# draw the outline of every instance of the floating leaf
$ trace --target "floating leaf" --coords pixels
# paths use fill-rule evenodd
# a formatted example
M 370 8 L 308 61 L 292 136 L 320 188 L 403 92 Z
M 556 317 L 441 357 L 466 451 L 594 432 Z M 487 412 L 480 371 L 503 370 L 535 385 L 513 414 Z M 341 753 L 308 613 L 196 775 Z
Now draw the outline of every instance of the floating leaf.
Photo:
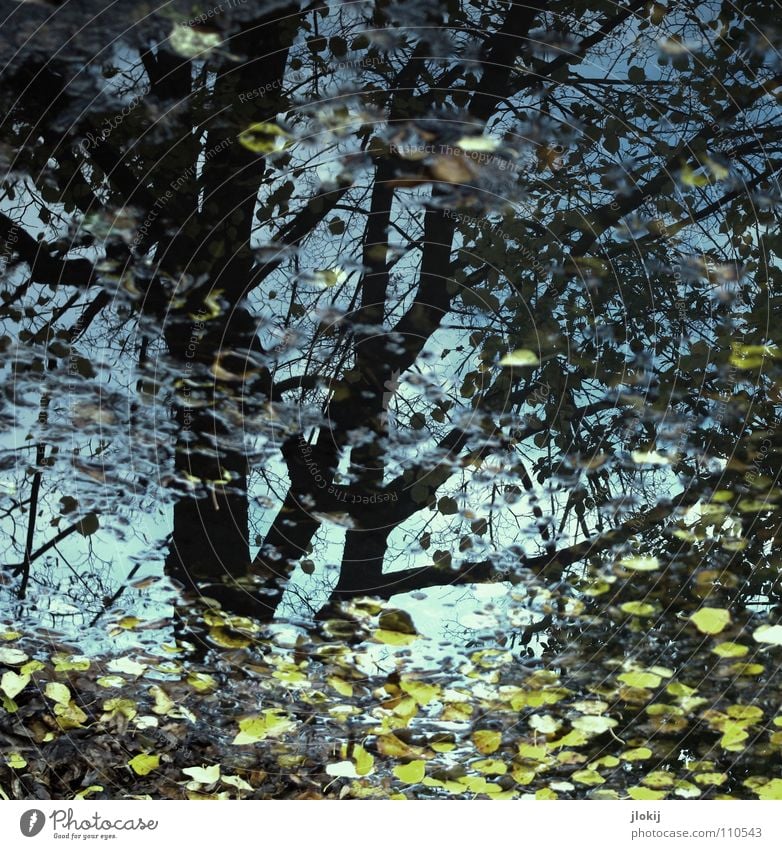
M 232 742 L 233 745 L 243 745 L 255 743 L 267 738 L 281 735 L 295 727 L 295 723 L 290 716 L 279 710 L 267 709 L 260 715 L 247 717 L 239 721 L 240 732 L 236 736 Z
M 480 730 L 472 733 L 472 739 L 476 749 L 482 754 L 490 754 L 494 752 L 499 748 L 502 738 L 501 732 L 490 730 Z
M 653 571 L 660 568 L 660 564 L 658 558 L 654 556 L 631 556 L 620 559 L 620 564 L 625 568 L 634 571 Z
M 657 687 L 661 682 L 661 677 L 655 673 L 642 671 L 634 671 L 617 675 L 618 680 L 624 683 L 630 687 L 645 688 Z
M 90 660 L 86 657 L 75 655 L 69 655 L 61 653 L 57 653 L 51 656 L 55 672 L 76 671 L 87 671 L 90 667 Z
M 238 139 L 241 145 L 252 152 L 261 155 L 284 149 L 291 137 L 288 133 L 276 124 L 269 122 L 258 122 L 250 125 L 239 134 Z
M 753 638 L 758 642 L 774 645 L 782 645 L 782 625 L 764 625 L 757 628 L 753 633 Z
M 0 690 L 10 699 L 14 699 L 27 685 L 31 680 L 29 675 L 21 675 L 9 670 L 0 677 Z
M 192 27 L 182 23 L 176 23 L 169 37 L 169 42 L 173 51 L 179 55 L 188 59 L 205 58 L 213 50 L 221 44 L 221 38 L 218 32 L 208 29 Z
M 438 686 L 412 679 L 403 679 L 400 684 L 400 688 L 414 699 L 419 706 L 426 706 L 430 702 L 440 696 L 441 691 Z
M 526 349 L 517 349 L 512 352 L 507 354 L 499 361 L 499 365 L 507 367 L 533 367 L 541 364 L 537 356 L 533 351 Z
M 775 778 L 770 780 L 761 786 L 757 787 L 755 791 L 761 800 L 772 800 L 777 801 L 782 800 L 782 779 Z
M 488 758 L 475 761 L 471 766 L 479 772 L 483 774 L 500 775 L 504 775 L 507 771 L 507 766 L 502 760 Z
M 578 783 L 590 786 L 595 785 L 599 785 L 605 783 L 605 779 L 592 769 L 585 769 L 573 773 L 571 776 L 572 780 Z
M 9 665 L 13 666 L 22 664 L 30 658 L 25 652 L 17 649 L 6 647 L 0 647 L 0 664 Z
M 355 745 L 353 751 L 353 758 L 355 762 L 357 775 L 361 776 L 368 775 L 373 771 L 374 763 L 374 757 L 369 753 L 360 745 Z
M 45 696 L 55 702 L 66 705 L 71 701 L 71 694 L 69 688 L 65 685 L 60 683 L 52 682 L 46 685 L 45 690 Z
M 690 619 L 699 631 L 705 634 L 712 635 L 720 633 L 732 621 L 728 610 L 718 608 L 704 607 L 692 614 Z
M 650 617 L 655 614 L 656 608 L 650 604 L 642 602 L 627 602 L 621 605 L 621 609 L 622 611 L 631 615 L 642 617 Z
M 424 760 L 416 760 L 404 765 L 398 765 L 393 768 L 393 774 L 401 781 L 407 784 L 416 784 L 421 782 L 424 778 L 426 765 Z
M 106 667 L 112 672 L 123 673 L 135 676 L 139 676 L 143 674 L 147 668 L 146 664 L 135 661 L 128 657 L 124 657 L 110 661 Z
M 726 641 L 719 644 L 712 648 L 712 652 L 723 658 L 733 658 L 745 656 L 749 650 L 747 646 L 738 643 Z

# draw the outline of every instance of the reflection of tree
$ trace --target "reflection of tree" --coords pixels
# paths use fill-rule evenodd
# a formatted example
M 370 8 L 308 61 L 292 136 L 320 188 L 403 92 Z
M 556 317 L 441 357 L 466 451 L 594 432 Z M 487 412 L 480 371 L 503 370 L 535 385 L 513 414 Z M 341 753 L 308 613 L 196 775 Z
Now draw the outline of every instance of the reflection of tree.
M 384 597 L 434 586 L 559 575 L 573 565 L 620 554 L 643 536 L 665 547 L 660 528 L 709 492 L 690 486 L 715 458 L 750 451 L 755 435 L 773 427 L 776 411 L 769 376 L 750 388 L 731 376 L 727 341 L 764 346 L 776 305 L 751 277 L 775 282 L 774 192 L 780 140 L 772 60 L 757 46 L 750 69 L 741 59 L 752 21 L 730 30 L 731 50 L 704 48 L 694 62 L 650 47 L 646 3 L 605 12 L 586 8 L 578 23 L 550 4 L 516 4 L 497 14 L 435 8 L 425 14 L 442 29 L 436 38 L 409 12 L 370 11 L 367 20 L 290 9 L 236 18 L 223 45 L 205 57 L 177 55 L 161 22 L 143 48 L 129 43 L 105 109 L 61 68 L 31 56 L 8 75 L 9 116 L 2 134 L 15 170 L 0 221 L 12 283 L 1 314 L 20 345 L 16 388 L 38 381 L 57 399 L 74 393 L 95 457 L 78 456 L 78 473 L 99 491 L 121 484 L 141 498 L 173 498 L 173 527 L 167 571 L 184 582 L 242 581 L 249 573 L 256 607 L 276 608 L 297 564 L 313 559 L 335 521 L 345 529 L 334 599 L 369 593 Z M 50 502 L 64 492 L 44 461 L 70 413 L 59 399 L 36 435 L 43 452 L 30 464 L 32 492 L 46 486 Z M 762 560 L 775 531 L 761 511 L 742 514 L 744 547 L 729 557 Z M 693 2 L 667 18 L 659 37 L 684 43 L 708 35 Z M 25 575 L 52 538 L 36 526 L 22 544 L 17 514 L 12 542 Z M 393 14 L 410 28 L 376 42 L 363 34 Z M 533 351 L 535 365 L 501 368 L 499 358 L 516 349 Z M 107 135 L 98 130 L 131 96 L 139 101 Z M 708 415 L 727 393 L 731 412 L 716 424 Z M 309 606 L 306 584 L 295 581 L 288 597 Z M 769 592 L 767 578 L 753 577 L 748 595 Z M 83 508 L 61 532 L 104 510 Z M 113 383 L 99 375 L 102 362 L 120 370 Z M 45 241 L 35 238 L 34 212 L 44 225 Z M 347 81 L 346 56 L 361 70 Z M 749 311 L 734 307 L 740 289 Z M 241 587 L 232 603 L 250 602 Z

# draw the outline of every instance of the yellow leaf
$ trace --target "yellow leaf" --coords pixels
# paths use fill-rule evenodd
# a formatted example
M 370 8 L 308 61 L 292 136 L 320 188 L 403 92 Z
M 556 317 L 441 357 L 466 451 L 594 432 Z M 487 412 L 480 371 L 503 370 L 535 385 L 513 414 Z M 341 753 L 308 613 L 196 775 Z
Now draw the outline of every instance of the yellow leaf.
M 282 735 L 296 726 L 291 717 L 280 710 L 268 709 L 263 711 L 263 715 L 247 717 L 239 721 L 240 732 L 236 736 L 232 742 L 233 745 L 242 745 L 255 743 L 267 738 Z
M 198 692 L 211 692 L 217 688 L 217 680 L 212 676 L 205 673 L 192 672 L 188 676 L 186 680 L 189 685 Z
M 711 651 L 722 658 L 732 658 L 741 657 L 747 654 L 749 650 L 747 646 L 733 642 L 726 641 L 718 644 Z
M 14 769 L 23 769 L 27 764 L 27 762 L 21 754 L 13 752 L 7 755 L 5 761 L 8 766 Z
M 432 685 L 413 679 L 403 679 L 400 683 L 400 688 L 414 699 L 420 706 L 424 706 L 441 695 L 441 691 L 437 685 Z
M 80 791 L 75 794 L 74 799 L 83 799 L 95 793 L 103 792 L 104 787 L 100 785 L 91 785 L 86 788 Z
M 0 688 L 6 695 L 10 699 L 14 699 L 27 685 L 31 680 L 29 675 L 20 675 L 12 671 L 8 671 L 1 676 L 0 681 Z
M 146 670 L 147 665 L 133 660 L 128 657 L 123 657 L 111 661 L 107 667 L 111 672 L 123 673 L 135 676 L 140 676 Z
M 636 747 L 638 748 L 628 749 L 619 756 L 623 760 L 631 762 L 645 760 L 653 756 L 652 750 L 646 747 Z
M 421 782 L 425 775 L 425 769 L 426 765 L 424 760 L 416 760 L 404 765 L 398 765 L 393 768 L 393 774 L 401 781 L 407 784 L 416 784 Z
M 634 671 L 621 674 L 617 676 L 618 680 L 630 687 L 644 688 L 657 687 L 661 682 L 661 677 L 655 673 L 640 671 Z
M 158 715 L 166 715 L 174 708 L 175 704 L 173 701 L 161 687 L 157 685 L 153 685 L 149 690 L 150 695 L 152 695 L 155 701 L 152 711 Z
M 627 792 L 630 797 L 635 800 L 660 800 L 665 798 L 666 794 L 664 791 L 659 791 L 640 786 L 629 787 Z
M 395 631 L 390 631 L 382 629 L 377 629 L 373 635 L 374 639 L 382 643 L 395 646 L 405 646 L 420 638 L 418 634 L 408 634 Z
M 540 365 L 539 359 L 533 351 L 526 349 L 519 349 L 507 354 L 499 361 L 499 365 L 507 367 L 532 367 Z
M 239 134 L 238 139 L 241 145 L 255 154 L 265 154 L 284 149 L 291 137 L 288 133 L 276 124 L 269 122 L 258 122 L 250 125 Z
M 338 676 L 330 676 L 327 680 L 328 684 L 341 695 L 347 698 L 353 697 L 353 688 L 351 684 Z
M 183 773 L 189 776 L 198 783 L 206 785 L 212 784 L 218 781 L 221 775 L 221 769 L 219 764 L 210 766 L 192 767 L 182 769 Z
M 181 56 L 189 59 L 204 58 L 215 48 L 221 44 L 221 36 L 216 32 L 199 30 L 182 23 L 176 23 L 168 39 L 174 52 Z
M 494 752 L 499 748 L 502 738 L 501 732 L 489 730 L 480 730 L 472 733 L 472 739 L 476 749 L 482 754 L 490 754 Z
M 353 758 L 355 762 L 357 775 L 361 776 L 368 775 L 373 771 L 374 763 L 374 757 L 369 753 L 360 745 L 355 745 L 353 751 Z
M 660 568 L 659 559 L 654 556 L 632 556 L 620 559 L 620 565 L 627 569 L 634 571 L 654 571 Z
M 51 658 L 54 665 L 55 672 L 72 671 L 86 671 L 90 666 L 90 660 L 86 657 L 61 653 L 55 653 Z
M 45 690 L 45 696 L 55 702 L 66 705 L 71 701 L 71 694 L 69 688 L 65 685 L 60 683 L 52 682 L 46 685 Z
M 156 769 L 159 765 L 160 759 L 158 755 L 138 754 L 127 763 L 137 775 L 144 776 Z
M 584 769 L 573 773 L 571 777 L 572 780 L 578 783 L 586 785 L 599 785 L 604 783 L 606 781 L 597 772 L 591 769 Z
M 498 759 L 487 758 L 475 761 L 471 766 L 479 772 L 483 774 L 500 775 L 504 775 L 507 771 L 507 767 L 505 763 Z
M 627 602 L 621 605 L 621 610 L 626 613 L 641 617 L 652 617 L 655 613 L 655 607 L 651 604 L 640 602 Z
M 595 735 L 603 733 L 617 725 L 617 720 L 603 716 L 583 716 L 575 719 L 571 723 L 574 728 L 586 734 Z
M 782 800 L 782 779 L 775 778 L 771 780 L 759 787 L 757 787 L 755 791 L 761 800 Z
M 0 664 L 7 665 L 20 665 L 29 659 L 28 655 L 19 649 L 7 648 L 0 648 Z
M 756 641 L 773 645 L 782 645 L 782 625 L 762 625 L 753 632 L 753 637 Z
M 699 610 L 690 616 L 690 619 L 699 631 L 705 634 L 712 635 L 720 633 L 731 621 L 730 612 L 724 609 L 704 607 Z

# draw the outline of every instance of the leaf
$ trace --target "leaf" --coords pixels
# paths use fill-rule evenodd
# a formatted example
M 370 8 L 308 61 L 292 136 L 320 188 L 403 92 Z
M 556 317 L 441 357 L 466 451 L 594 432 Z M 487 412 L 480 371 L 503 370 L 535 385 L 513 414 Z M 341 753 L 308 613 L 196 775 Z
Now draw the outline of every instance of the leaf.
M 21 754 L 13 752 L 7 755 L 5 759 L 6 765 L 14 769 L 22 769 L 27 766 L 27 762 Z
M 101 785 L 91 785 L 75 793 L 74 799 L 83 799 L 93 794 L 103 792 L 105 788 Z
M 52 682 L 46 685 L 45 690 L 45 696 L 55 702 L 66 705 L 71 701 L 71 694 L 69 688 L 65 685 L 60 683 Z
M 518 349 L 504 356 L 499 362 L 499 366 L 512 367 L 533 367 L 541 364 L 537 356 L 533 351 L 526 349 Z
M 0 648 L 0 663 L 6 665 L 20 665 L 29 659 L 29 656 L 24 652 L 18 649 L 3 647 L 5 648 Z
M 94 513 L 90 513 L 84 517 L 78 522 L 77 529 L 78 533 L 85 537 L 92 535 L 99 529 L 99 521 L 97 515 Z
M 351 698 L 353 694 L 353 686 L 348 682 L 337 676 L 331 676 L 326 679 L 328 684 L 341 695 L 347 698 Z
M 137 704 L 132 700 L 125 698 L 115 698 L 107 700 L 103 703 L 103 709 L 104 713 L 101 717 L 101 721 L 107 721 L 119 715 L 131 720 L 137 715 Z
M 198 692 L 211 692 L 217 688 L 217 680 L 212 676 L 205 673 L 192 672 L 188 676 L 186 680 L 189 685 Z
M 8 671 L 1 676 L 0 681 L 0 690 L 10 699 L 14 699 L 27 685 L 31 680 L 29 675 L 20 675 L 12 671 Z
M 562 722 L 549 715 L 543 715 L 535 714 L 529 717 L 528 722 L 529 726 L 535 731 L 542 734 L 547 735 L 556 733 L 562 727 Z
M 620 755 L 620 759 L 630 762 L 645 760 L 651 758 L 653 753 L 652 750 L 647 747 L 638 747 L 636 748 L 628 749 Z
M 355 745 L 353 751 L 353 758 L 355 762 L 357 775 L 361 776 L 368 775 L 373 771 L 374 763 L 374 757 L 369 753 L 360 745 Z
M 764 625 L 757 628 L 753 633 L 753 638 L 758 642 L 774 645 L 782 645 L 782 625 Z
M 421 782 L 424 778 L 426 765 L 424 760 L 416 760 L 404 765 L 398 765 L 393 768 L 393 774 L 401 781 L 407 784 L 416 784 Z
M 284 149 L 291 137 L 288 133 L 276 124 L 269 122 L 258 122 L 250 125 L 239 134 L 238 139 L 241 145 L 252 152 L 258 154 L 265 154 Z
M 774 778 L 761 786 L 756 788 L 755 790 L 760 800 L 773 800 L 777 801 L 782 800 L 782 779 Z
M 605 779 L 594 770 L 590 769 L 585 769 L 572 773 L 571 778 L 572 780 L 578 783 L 586 785 L 599 785 L 605 783 Z
M 712 635 L 720 633 L 731 621 L 730 612 L 724 609 L 705 607 L 692 614 L 689 618 L 700 632 L 705 634 Z
M 221 769 L 219 764 L 210 766 L 190 767 L 182 769 L 183 773 L 189 776 L 195 781 L 200 784 L 207 785 L 213 784 L 219 780 L 221 776 Z
M 419 706 L 425 706 L 441 695 L 441 691 L 438 686 L 432 685 L 413 679 L 403 679 L 400 684 L 400 688 L 414 699 Z
M 631 671 L 617 676 L 618 680 L 630 687 L 645 688 L 657 687 L 661 682 L 661 677 L 655 673 L 642 671 Z
M 660 800 L 665 798 L 666 794 L 664 791 L 655 790 L 640 786 L 635 786 L 628 789 L 628 794 L 632 799 L 640 801 L 653 800 Z
M 90 660 L 85 657 L 77 655 L 69 655 L 62 653 L 55 653 L 51 658 L 54 665 L 55 672 L 76 671 L 85 671 L 90 668 Z
M 617 720 L 603 716 L 583 716 L 575 719 L 571 723 L 574 728 L 587 734 L 593 735 L 602 734 L 617 725 Z
M 671 464 L 673 458 L 659 453 L 655 451 L 633 451 L 631 454 L 631 459 L 636 463 L 640 464 L 663 465 Z
M 238 776 L 221 776 L 221 781 L 226 784 L 236 787 L 238 789 L 244 790 L 252 792 L 254 788 L 245 780 Z
M 620 564 L 625 568 L 634 571 L 653 571 L 660 568 L 659 559 L 655 556 L 631 556 L 620 559 Z
M 188 59 L 206 58 L 212 50 L 219 46 L 222 40 L 218 32 L 201 28 L 195 28 L 182 23 L 176 23 L 169 36 L 169 42 L 173 51 L 177 54 Z
M 490 754 L 496 751 L 500 746 L 502 739 L 502 733 L 498 731 L 488 730 L 478 730 L 472 734 L 472 740 L 477 750 L 482 754 Z
M 160 755 L 138 754 L 127 763 L 137 775 L 144 776 L 157 769 L 160 763 Z
M 135 676 L 139 676 L 143 674 L 147 668 L 147 665 L 134 661 L 128 657 L 124 657 L 113 660 L 108 663 L 107 667 L 111 672 L 123 673 Z
M 477 135 L 460 138 L 455 144 L 464 151 L 469 152 L 489 152 L 495 150 L 499 145 L 499 140 L 489 136 Z
M 712 652 L 722 658 L 733 658 L 745 656 L 749 650 L 747 646 L 738 643 L 726 641 L 719 644 L 712 648 Z
M 285 733 L 296 726 L 292 718 L 282 711 L 273 709 L 267 709 L 260 715 L 247 717 L 239 721 L 239 727 L 240 731 L 232 741 L 232 745 L 243 745 L 256 743 L 269 737 L 275 737 Z
M 389 631 L 382 629 L 378 629 L 373 634 L 373 638 L 379 642 L 390 645 L 399 646 L 406 646 L 418 639 L 420 635 L 411 635 L 393 631 Z
M 149 694 L 153 696 L 155 703 L 152 709 L 153 713 L 160 715 L 166 715 L 175 707 L 175 703 L 161 687 L 157 685 L 153 685 L 149 690 Z
M 621 610 L 628 614 L 640 617 L 650 617 L 655 614 L 656 608 L 651 604 L 640 602 L 627 602 L 621 605 Z
M 475 761 L 471 766 L 479 772 L 483 774 L 498 775 L 504 775 L 507 771 L 507 767 L 505 763 L 498 759 L 487 758 Z

